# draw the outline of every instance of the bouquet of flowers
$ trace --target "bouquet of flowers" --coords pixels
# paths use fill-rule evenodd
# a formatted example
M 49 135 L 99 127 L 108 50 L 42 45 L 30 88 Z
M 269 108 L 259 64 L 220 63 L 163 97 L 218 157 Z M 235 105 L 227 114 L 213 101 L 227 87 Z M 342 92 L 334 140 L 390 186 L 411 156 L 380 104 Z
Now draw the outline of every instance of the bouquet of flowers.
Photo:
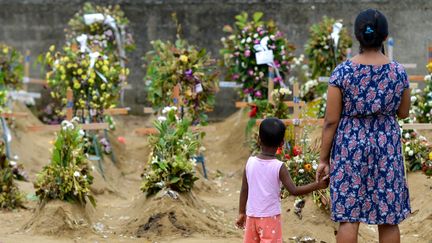
M 255 46 L 260 46 L 265 45 L 265 48 L 273 51 L 274 59 L 274 64 L 281 74 L 273 79 L 277 87 L 284 82 L 284 78 L 289 74 L 290 68 L 290 63 L 293 57 L 292 53 L 295 48 L 283 35 L 277 28 L 273 21 L 262 21 L 263 12 L 255 12 L 250 20 L 247 12 L 243 12 L 236 16 L 235 27 L 227 25 L 222 29 L 229 35 L 221 39 L 224 47 L 220 52 L 223 57 L 222 63 L 227 69 L 227 80 L 235 81 L 242 84 L 241 98 L 249 96 L 254 99 L 266 99 L 267 95 L 268 79 L 269 73 L 267 65 L 257 65 L 255 57 L 257 50 Z M 268 40 L 267 43 L 262 43 L 262 40 Z
M 432 146 L 428 142 L 425 137 L 419 135 L 414 131 L 404 131 L 402 140 L 403 144 L 403 152 L 405 160 L 406 168 L 410 171 L 417 171 L 428 165 L 426 163 L 431 161 L 432 156 L 431 152 L 432 150 Z
M 191 121 L 184 119 L 179 119 L 176 114 L 178 108 L 174 107 L 166 107 L 163 111 L 164 116 L 159 117 L 154 124 L 159 134 L 150 137 L 149 139 L 152 150 L 149 157 L 148 166 L 143 175 L 143 182 L 141 187 L 142 191 L 147 193 L 147 195 L 152 195 L 163 189 L 168 189 L 180 192 L 186 192 L 191 190 L 195 182 L 198 178 L 195 175 L 195 158 L 202 149 L 200 141 L 205 133 L 195 133 L 190 130 Z
M 308 58 L 310 67 L 312 71 L 312 77 L 315 78 L 322 76 L 328 77 L 336 66 L 347 58 L 348 50 L 352 45 L 352 40 L 346 28 L 342 26 L 342 20 L 337 20 L 324 16 L 321 23 L 312 25 L 310 29 L 310 37 L 305 47 L 305 51 Z M 335 24 L 339 23 L 338 29 L 335 33 Z M 338 40 L 336 44 L 335 39 L 336 35 Z
M 0 106 L 2 110 L 6 104 L 7 100 L 7 90 L 16 90 L 22 87 L 23 74 L 22 55 L 14 48 L 4 44 L 0 43 Z
M 89 200 L 93 206 L 96 206 L 95 200 L 90 193 L 90 186 L 93 182 L 93 178 L 90 173 L 91 168 L 89 166 L 85 156 L 84 150 L 86 142 L 84 137 L 84 133 L 80 128 L 78 122 L 79 118 L 75 118 L 70 121 L 63 121 L 61 125 L 62 129 L 57 135 L 54 145 L 51 161 L 49 165 L 45 166 L 41 172 L 37 176 L 36 182 L 34 184 L 35 190 L 41 201 L 45 200 L 58 199 L 70 202 L 77 202 L 83 205 Z
M 192 120 L 194 124 L 199 123 L 204 124 L 208 121 L 205 113 L 213 108 L 215 100 L 215 94 L 218 88 L 218 81 L 216 72 L 209 54 L 203 49 L 199 49 L 183 40 L 177 35 L 178 39 L 175 43 L 165 42 L 158 40 L 152 42 L 154 50 L 147 54 L 147 71 L 146 80 L 151 80 L 148 90 L 148 99 L 152 104 L 155 109 L 161 109 L 166 106 L 179 105 L 183 110 L 182 112 L 186 118 Z M 176 85 L 180 85 L 180 97 L 178 101 L 173 99 L 173 92 Z
M 312 80 L 315 80 L 322 76 L 328 77 L 337 65 L 347 58 L 348 51 L 352 44 L 352 40 L 348 33 L 347 29 L 342 24 L 342 20 L 337 20 L 324 16 L 320 23 L 312 25 L 310 29 L 310 37 L 305 47 L 305 51 L 308 58 L 311 71 Z M 304 93 L 308 95 L 307 97 L 314 98 L 322 97 L 327 92 L 327 84 L 315 81 L 310 83 Z M 324 116 L 326 101 L 324 98 L 319 103 L 318 114 L 316 115 L 320 118 Z
M 75 39 L 79 36 L 83 34 L 87 35 L 88 40 L 93 46 L 97 46 L 108 55 L 110 55 L 111 60 L 118 61 L 122 61 L 126 59 L 125 52 L 134 50 L 135 46 L 133 38 L 129 28 L 129 21 L 125 16 L 119 5 L 104 7 L 87 2 L 80 11 L 78 11 L 70 21 L 66 30 L 66 39 L 70 41 Z
M 104 109 L 116 107 L 118 97 L 122 82 L 129 72 L 128 68 L 123 68 L 107 56 L 97 51 L 89 53 L 80 51 L 75 43 L 63 46 L 63 52 L 56 51 L 54 46 L 51 46 L 45 57 L 40 57 L 40 61 L 47 66 L 48 70 L 46 77 L 51 93 L 52 98 L 61 103 L 61 107 L 65 107 L 67 102 L 66 97 L 66 92 L 69 87 L 73 90 L 74 106 L 74 111 L 76 115 L 78 110 L 90 110 L 91 117 L 99 121 L 102 119 Z M 56 113 L 63 117 L 65 111 L 57 109 Z
M 432 122 L 432 61 L 426 66 L 429 74 L 425 76 L 425 81 L 426 85 L 423 90 L 417 89 L 412 90 L 410 115 L 413 119 L 415 116 L 415 121 L 422 123 L 428 123 Z
M 4 143 L 0 143 L 0 209 L 6 209 L 11 210 L 16 208 L 22 206 L 24 198 L 24 196 L 19 190 L 17 186 L 14 181 L 14 179 L 25 180 L 26 176 L 21 171 L 22 167 L 17 165 L 16 162 L 10 161 L 9 162 L 5 154 L 5 147 Z
M 276 117 L 280 119 L 287 119 L 289 116 L 288 107 L 284 102 L 287 97 L 293 92 L 288 88 L 280 88 L 272 91 L 273 102 L 271 103 L 266 100 L 255 100 L 250 109 L 249 116 L 251 118 L 248 122 L 246 130 L 246 134 L 250 134 L 253 128 L 256 128 L 256 119 L 263 119 L 269 117 Z M 257 141 L 258 130 L 256 129 L 255 130 L 249 140 L 251 151 L 255 151 L 258 147 Z
M 277 153 L 278 159 L 284 162 L 288 169 L 293 182 L 298 186 L 305 185 L 314 182 L 319 159 L 319 143 L 312 145 L 309 144 L 310 139 L 306 138 L 307 132 L 304 132 L 301 145 L 290 145 L 290 139 L 288 138 L 285 146 L 278 149 Z M 329 189 L 324 189 L 322 190 L 314 191 L 312 194 L 314 202 L 321 208 L 328 210 L 330 209 L 330 194 Z M 282 193 L 282 197 L 288 196 L 288 192 L 284 189 Z M 287 130 L 287 135 L 293 135 L 292 131 Z

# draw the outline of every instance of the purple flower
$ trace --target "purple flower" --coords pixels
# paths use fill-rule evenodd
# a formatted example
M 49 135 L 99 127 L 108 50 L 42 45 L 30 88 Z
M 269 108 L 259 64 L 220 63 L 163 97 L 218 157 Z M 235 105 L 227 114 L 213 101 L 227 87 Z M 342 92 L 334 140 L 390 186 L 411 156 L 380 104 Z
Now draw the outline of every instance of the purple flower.
M 249 94 L 250 92 L 251 91 L 247 88 L 243 90 L 244 95 L 245 94 Z
M 260 25 L 260 27 L 257 27 L 257 32 L 259 32 L 263 31 L 263 29 Z
M 274 63 L 277 68 L 281 67 L 280 66 L 280 64 L 278 60 L 274 60 Z
M 248 57 L 251 55 L 251 51 L 249 50 L 245 50 L 244 54 L 247 58 Z
M 265 32 L 263 31 L 259 31 L 259 35 L 262 36 L 263 36 Z
M 248 75 L 251 76 L 255 75 L 254 74 L 254 71 L 251 69 L 248 70 Z
M 241 77 L 240 76 L 239 74 L 233 74 L 231 78 L 233 79 L 231 80 L 237 80 Z
M 234 56 L 239 56 L 240 53 L 238 52 L 234 52 Z
M 270 45 L 269 48 L 272 49 L 276 49 L 276 46 L 274 45 Z
M 278 38 L 283 36 L 282 32 L 278 31 L 277 30 L 275 37 Z
M 185 71 L 185 75 L 190 76 L 192 76 L 193 72 L 192 69 L 189 69 Z
M 258 98 L 262 97 L 262 95 L 261 90 L 260 92 L 259 90 L 255 92 L 255 97 L 259 97 Z
M 272 80 L 276 83 L 282 83 L 282 78 L 280 77 L 276 77 Z
M 254 44 L 260 44 L 260 40 L 259 39 L 255 39 L 257 40 L 254 40 Z

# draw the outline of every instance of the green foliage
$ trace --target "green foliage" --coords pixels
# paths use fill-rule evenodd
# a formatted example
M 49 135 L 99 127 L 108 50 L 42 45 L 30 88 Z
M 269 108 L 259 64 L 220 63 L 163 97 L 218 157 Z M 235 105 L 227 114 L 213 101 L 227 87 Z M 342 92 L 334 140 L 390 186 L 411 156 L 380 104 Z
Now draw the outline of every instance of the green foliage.
M 331 34 L 333 31 L 333 25 L 337 22 L 342 22 L 342 20 L 338 20 L 324 16 L 321 22 L 311 26 L 310 31 L 310 37 L 305 47 L 305 51 L 306 55 L 309 60 L 309 64 L 312 71 L 312 76 L 314 79 L 321 76 L 329 76 L 335 67 L 347 58 L 347 51 L 352 45 L 352 40 L 345 27 L 342 27 L 336 53 L 333 39 L 331 38 Z
M 3 142 L 0 145 L 0 209 L 4 209 L 11 210 L 19 207 L 23 205 L 24 196 L 19 190 L 17 186 L 14 182 L 14 179 L 22 179 L 19 173 L 14 172 L 16 169 L 10 163 L 7 159 L 5 153 L 5 146 Z
M 61 130 L 57 135 L 53 150 L 50 164 L 44 167 L 42 171 L 37 175 L 37 179 L 34 185 L 36 191 L 36 195 L 42 200 L 58 199 L 70 202 L 77 202 L 84 205 L 87 199 L 95 206 L 95 201 L 92 195 L 90 195 L 90 186 L 93 180 L 84 152 L 85 141 L 84 137 L 84 133 L 81 129 L 75 117 L 71 122 L 63 121 Z
M 205 113 L 213 108 L 215 101 L 215 93 L 218 88 L 218 81 L 214 66 L 209 55 L 205 49 L 199 49 L 191 45 L 179 38 L 174 44 L 168 41 L 164 42 L 160 40 L 152 41 L 153 50 L 147 53 L 147 73 L 145 79 L 151 81 L 148 91 L 148 99 L 155 109 L 159 110 L 166 106 L 171 106 L 175 105 L 172 95 L 175 85 L 180 84 L 180 98 L 179 103 L 184 109 L 184 113 L 186 118 L 191 120 L 195 123 L 199 122 L 203 124 L 207 123 L 207 117 Z
M 432 155 L 429 159 L 431 149 L 431 145 L 428 142 L 425 137 L 419 136 L 415 131 L 407 131 L 403 133 L 403 140 L 402 138 L 403 146 L 403 153 L 406 167 L 408 171 L 415 171 L 422 170 L 422 166 L 428 161 L 432 161 Z
M 249 134 L 252 129 L 256 127 L 256 119 L 262 119 L 270 117 L 275 117 L 281 119 L 285 119 L 289 118 L 289 107 L 285 104 L 285 100 L 292 92 L 287 88 L 279 88 L 281 89 L 276 89 L 272 91 L 273 102 L 271 103 L 267 100 L 255 100 L 251 107 L 249 114 L 250 119 L 246 128 L 246 133 Z M 256 141 L 255 138 L 252 138 L 252 141 Z M 250 146 L 255 147 L 255 144 Z
M 425 87 L 423 90 L 417 89 L 412 90 L 411 97 L 411 107 L 410 114 L 412 118 L 414 118 L 414 122 L 427 123 L 432 123 L 432 62 L 426 66 L 428 70 L 429 74 L 425 76 Z
M 234 27 L 227 25 L 222 29 L 229 35 L 222 38 L 223 48 L 219 52 L 224 57 L 221 64 L 227 68 L 227 80 L 235 81 L 242 84 L 242 89 L 241 96 L 245 97 L 249 95 L 255 99 L 267 99 L 268 78 L 269 74 L 267 65 L 257 65 L 256 62 L 254 45 L 259 44 L 264 37 L 270 37 L 267 45 L 268 49 L 273 51 L 275 64 L 281 73 L 282 78 L 276 77 L 274 78 L 276 89 L 279 85 L 289 73 L 290 69 L 290 62 L 293 58 L 292 53 L 295 48 L 283 35 L 278 29 L 273 21 L 262 21 L 263 13 L 256 12 L 250 17 L 248 13 L 243 12 L 235 17 L 236 21 Z
M 16 90 L 22 88 L 23 72 L 23 66 L 22 61 L 23 63 L 22 55 L 16 49 L 5 44 L 0 43 L 0 109 L 4 109 L 4 107 L 7 101 L 7 90 Z
M 150 137 L 149 140 L 152 151 L 149 157 L 148 165 L 143 175 L 143 182 L 141 187 L 142 191 L 147 193 L 147 195 L 152 195 L 165 188 L 180 192 L 185 192 L 189 191 L 193 188 L 194 182 L 198 179 L 195 175 L 195 159 L 201 147 L 200 141 L 204 135 L 203 133 L 195 133 L 190 130 L 190 121 L 186 119 L 177 119 L 175 107 L 168 107 L 163 110 L 167 117 L 161 117 L 154 124 L 159 134 Z

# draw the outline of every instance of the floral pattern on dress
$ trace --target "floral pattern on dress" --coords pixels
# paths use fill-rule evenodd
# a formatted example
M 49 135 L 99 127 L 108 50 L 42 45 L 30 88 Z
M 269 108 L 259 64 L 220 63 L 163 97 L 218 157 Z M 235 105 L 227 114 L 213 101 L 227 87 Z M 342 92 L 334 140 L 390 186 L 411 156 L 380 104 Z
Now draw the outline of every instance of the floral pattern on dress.
M 333 141 L 331 156 L 330 189 L 331 193 L 332 219 L 337 222 L 362 222 L 370 224 L 398 224 L 410 214 L 409 192 L 405 178 L 400 129 L 397 119 L 396 112 L 400 104 L 403 91 L 409 87 L 409 83 L 406 72 L 399 63 L 393 62 L 383 65 L 366 65 L 345 61 L 334 70 L 330 78 L 329 85 L 339 88 L 342 93 L 343 104 L 341 117 L 338 128 Z

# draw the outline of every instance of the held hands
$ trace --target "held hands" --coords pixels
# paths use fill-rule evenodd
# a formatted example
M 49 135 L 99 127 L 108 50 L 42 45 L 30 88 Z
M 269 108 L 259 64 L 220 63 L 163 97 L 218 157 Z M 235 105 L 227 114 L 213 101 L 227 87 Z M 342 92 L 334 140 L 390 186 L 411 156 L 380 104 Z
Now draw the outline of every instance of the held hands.
M 328 187 L 329 171 L 330 171 L 329 164 L 325 162 L 320 162 L 316 171 L 316 182 L 317 182 L 320 189 L 324 189 Z
M 239 229 L 243 229 L 245 228 L 246 216 L 245 214 L 239 214 L 238 219 L 237 217 L 236 225 Z

